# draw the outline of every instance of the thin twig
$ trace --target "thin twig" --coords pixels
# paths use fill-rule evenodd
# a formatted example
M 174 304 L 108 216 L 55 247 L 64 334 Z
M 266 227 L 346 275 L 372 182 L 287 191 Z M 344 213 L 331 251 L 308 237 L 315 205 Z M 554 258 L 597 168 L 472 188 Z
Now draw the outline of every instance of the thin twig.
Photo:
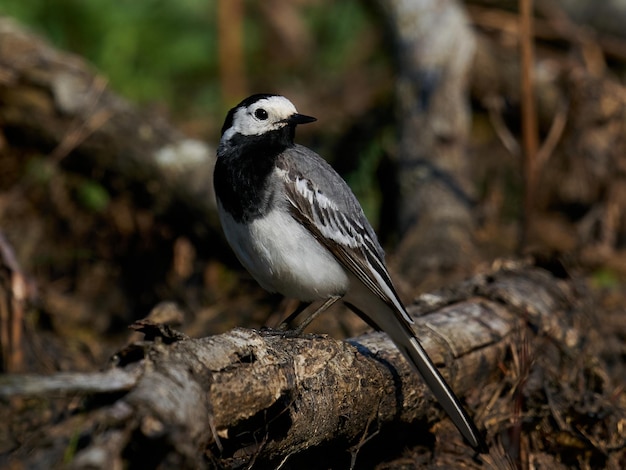
M 247 87 L 245 76 L 245 63 L 243 53 L 244 49 L 243 42 L 243 23 L 245 4 L 240 0 L 219 0 L 217 6 L 218 38 L 218 51 L 221 88 L 224 102 L 228 104 L 234 99 L 244 95 Z
M 0 260 L 9 272 L 10 285 L 5 299 L 1 307 L 1 326 L 3 331 L 1 336 L 4 365 L 5 370 L 9 372 L 17 372 L 23 370 L 24 359 L 23 344 L 23 332 L 25 304 L 29 293 L 28 283 L 20 267 L 13 249 L 2 232 L 0 230 Z
M 538 129 L 535 102 L 533 76 L 534 60 L 533 27 L 533 0 L 520 0 L 520 37 L 521 59 L 521 96 L 523 167 L 524 183 L 524 218 L 522 240 L 522 246 L 527 243 L 534 212 L 537 171 Z
M 491 124 L 496 134 L 502 144 L 512 156 L 517 157 L 521 155 L 521 151 L 519 143 L 511 131 L 506 124 L 502 115 L 503 99 L 499 96 L 491 95 L 484 100 L 484 105 L 488 112 L 488 116 Z
M 569 102 L 564 98 L 563 101 L 559 107 L 552 121 L 548 134 L 537 152 L 536 158 L 538 171 L 542 170 L 554 151 L 562 136 L 567 122 L 567 118 L 569 107 Z
M 106 88 L 108 81 L 101 77 L 95 76 L 88 92 L 90 100 L 84 113 L 80 113 L 80 116 L 75 119 L 61 141 L 53 151 L 50 156 L 51 161 L 58 163 L 68 155 L 91 135 L 105 124 L 112 117 L 112 111 L 108 110 L 96 110 L 101 97 Z M 85 114 L 88 118 L 82 118 Z

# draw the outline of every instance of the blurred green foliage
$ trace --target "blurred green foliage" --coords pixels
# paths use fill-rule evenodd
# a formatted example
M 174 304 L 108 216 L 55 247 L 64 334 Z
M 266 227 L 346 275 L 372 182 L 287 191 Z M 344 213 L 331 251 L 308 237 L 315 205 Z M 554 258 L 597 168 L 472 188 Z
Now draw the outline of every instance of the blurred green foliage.
M 380 133 L 360 152 L 358 167 L 344 176 L 347 182 L 359 200 L 366 215 L 373 226 L 377 227 L 379 223 L 379 208 L 382 203 L 382 195 L 377 180 L 378 169 L 383 156 L 393 144 L 395 137 L 395 133 L 392 127 L 382 128 Z
M 217 60 L 214 46 L 216 39 L 214 1 L 198 0 L 180 0 L 175 2 L 164 0 L 121 0 L 113 2 L 106 0 L 28 0 L 3 0 L 0 11 L 17 19 L 35 29 L 61 48 L 75 52 L 91 61 L 111 80 L 113 88 L 134 101 L 142 103 L 151 102 L 177 104 L 184 108 L 192 101 L 210 106 L 216 99 Z
M 354 64 L 353 58 L 358 49 L 362 44 L 362 34 L 368 30 L 372 20 L 363 6 L 363 2 L 350 0 L 333 2 L 329 5 L 307 9 L 307 19 L 311 29 L 314 33 L 317 47 L 317 53 L 315 58 L 314 67 L 325 74 L 338 75 L 345 73 L 347 68 Z
M 106 188 L 99 183 L 93 180 L 84 180 L 77 186 L 77 200 L 87 209 L 94 212 L 102 212 L 107 208 L 110 202 L 111 198 Z
M 25 167 L 24 180 L 27 183 L 42 185 L 48 184 L 57 173 L 57 166 L 48 159 L 43 156 L 32 156 L 31 158 L 27 159 Z
M 221 115 L 218 51 L 217 0 L 119 0 L 114 2 L 106 0 L 4 0 L 0 4 L 0 13 L 13 17 L 39 32 L 60 48 L 72 51 L 88 59 L 109 78 L 114 89 L 131 100 L 140 103 L 164 104 L 179 115 L 200 115 L 214 112 Z M 316 74 L 324 79 L 342 74 L 351 64 L 350 58 L 360 42 L 360 33 L 371 27 L 371 19 L 361 1 L 315 1 L 299 8 L 304 23 L 315 41 L 312 56 L 302 57 L 296 69 L 279 63 L 274 66 L 272 57 L 279 57 L 282 44 L 268 40 L 268 27 L 254 2 L 245 2 L 244 37 L 246 73 L 252 92 L 265 91 L 254 89 L 256 76 L 263 85 L 275 81 L 278 86 L 285 77 L 307 83 Z
M 595 288 L 608 290 L 618 288 L 620 285 L 620 281 L 621 281 L 619 272 L 616 271 L 608 267 L 603 267 L 596 270 L 592 273 L 591 280 L 592 284 Z

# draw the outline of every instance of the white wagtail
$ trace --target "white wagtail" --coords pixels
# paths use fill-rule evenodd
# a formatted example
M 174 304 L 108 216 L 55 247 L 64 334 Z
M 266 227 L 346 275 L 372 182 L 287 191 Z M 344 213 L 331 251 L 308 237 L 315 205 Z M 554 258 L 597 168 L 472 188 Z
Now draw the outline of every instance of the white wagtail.
M 242 264 L 264 289 L 306 302 L 324 301 L 318 312 L 327 308 L 340 298 L 370 323 L 387 333 L 402 353 L 418 371 L 467 441 L 479 451 L 485 448 L 482 438 L 456 396 L 430 359 L 411 329 L 412 322 L 397 294 L 385 264 L 383 250 L 358 201 L 346 183 L 324 159 L 310 149 L 293 143 L 296 125 L 314 122 L 315 118 L 300 114 L 289 100 L 280 95 L 258 94 L 245 99 L 228 113 L 223 126 L 214 175 L 214 182 L 220 219 L 227 239 Z

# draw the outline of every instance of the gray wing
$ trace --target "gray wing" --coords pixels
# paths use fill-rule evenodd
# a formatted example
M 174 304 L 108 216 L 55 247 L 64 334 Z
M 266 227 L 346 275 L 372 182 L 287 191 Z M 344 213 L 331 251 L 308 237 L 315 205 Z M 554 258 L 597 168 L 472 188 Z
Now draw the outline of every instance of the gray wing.
M 413 322 L 406 312 L 394 287 L 384 262 L 384 253 L 371 226 L 367 220 L 358 201 L 347 184 L 326 161 L 314 152 L 304 147 L 296 145 L 278 157 L 277 165 L 292 216 L 309 229 L 312 234 L 351 272 L 365 285 L 396 312 L 401 314 L 401 318 L 409 324 Z

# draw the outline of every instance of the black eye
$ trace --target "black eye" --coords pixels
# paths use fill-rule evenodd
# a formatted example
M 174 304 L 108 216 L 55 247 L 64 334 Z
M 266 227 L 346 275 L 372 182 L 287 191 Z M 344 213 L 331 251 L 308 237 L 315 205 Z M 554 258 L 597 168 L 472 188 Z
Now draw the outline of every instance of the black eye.
M 268 114 L 267 111 L 261 108 L 258 108 L 254 113 L 255 117 L 260 120 L 265 120 L 268 118 Z

